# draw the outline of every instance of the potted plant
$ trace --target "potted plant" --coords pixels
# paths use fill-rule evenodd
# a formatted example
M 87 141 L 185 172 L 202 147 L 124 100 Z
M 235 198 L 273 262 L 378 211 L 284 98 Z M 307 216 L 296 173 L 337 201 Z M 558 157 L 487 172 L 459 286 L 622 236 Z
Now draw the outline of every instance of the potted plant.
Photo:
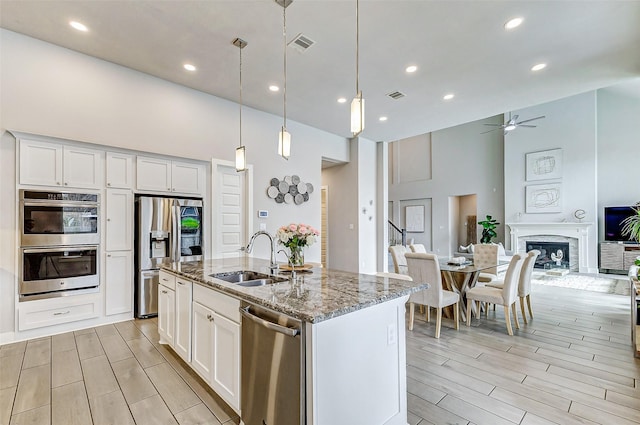
M 497 225 L 501 224 L 496 220 L 491 217 L 493 216 L 487 215 L 485 220 L 479 221 L 478 224 L 482 225 L 483 229 L 480 242 L 483 243 L 491 243 L 493 238 L 497 237 L 497 234 L 495 230 Z
M 632 215 L 623 220 L 622 222 L 623 228 L 622 226 L 621 232 L 623 236 L 628 236 L 630 240 L 635 240 L 636 242 L 640 242 L 640 202 L 632 209 L 635 211 L 635 215 Z

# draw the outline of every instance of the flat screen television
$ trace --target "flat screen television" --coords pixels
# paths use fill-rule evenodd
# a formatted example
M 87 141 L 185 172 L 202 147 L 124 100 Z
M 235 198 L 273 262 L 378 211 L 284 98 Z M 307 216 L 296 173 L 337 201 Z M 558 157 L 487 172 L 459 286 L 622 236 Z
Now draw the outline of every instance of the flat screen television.
M 629 238 L 622 235 L 622 229 L 623 225 L 622 222 L 628 217 L 636 214 L 634 210 L 631 206 L 620 206 L 616 207 L 605 207 L 604 212 L 604 239 L 607 241 L 623 241 L 628 242 Z

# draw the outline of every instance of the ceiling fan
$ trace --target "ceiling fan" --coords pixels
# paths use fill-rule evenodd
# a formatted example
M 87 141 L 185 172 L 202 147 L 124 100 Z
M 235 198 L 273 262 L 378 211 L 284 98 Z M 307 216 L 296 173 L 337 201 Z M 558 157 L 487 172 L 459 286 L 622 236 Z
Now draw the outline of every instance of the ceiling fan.
M 500 129 L 504 130 L 505 135 L 509 132 L 514 130 L 518 127 L 536 128 L 536 125 L 524 124 L 532 121 L 540 119 L 545 118 L 545 116 L 541 116 L 525 120 L 519 121 L 518 120 L 519 115 L 514 115 L 512 118 L 510 113 L 509 120 L 503 124 L 483 124 L 489 126 L 493 126 L 498 127 L 481 133 L 482 134 L 488 133 Z

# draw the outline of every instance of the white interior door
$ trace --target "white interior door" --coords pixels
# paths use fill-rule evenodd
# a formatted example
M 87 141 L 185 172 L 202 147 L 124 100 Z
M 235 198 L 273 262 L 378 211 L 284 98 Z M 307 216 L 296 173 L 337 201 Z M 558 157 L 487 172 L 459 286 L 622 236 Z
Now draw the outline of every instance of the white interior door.
M 249 187 L 251 180 L 249 171 L 240 173 L 236 172 L 234 164 L 224 161 L 214 161 L 212 167 L 213 173 L 213 194 L 212 199 L 213 225 L 212 258 L 229 258 L 241 256 L 240 248 L 246 243 L 246 235 L 248 224 Z

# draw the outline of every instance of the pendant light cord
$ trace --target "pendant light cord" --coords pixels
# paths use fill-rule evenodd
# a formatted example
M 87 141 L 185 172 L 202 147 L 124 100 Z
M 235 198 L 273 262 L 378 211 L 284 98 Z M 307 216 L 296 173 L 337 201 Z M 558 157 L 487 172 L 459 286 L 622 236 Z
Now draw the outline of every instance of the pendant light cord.
M 283 6 L 283 37 L 284 59 L 284 74 L 283 97 L 283 128 L 286 129 L 286 104 L 287 96 L 286 98 L 287 80 L 287 55 L 286 46 L 287 48 L 286 41 L 286 6 Z
M 242 146 L 242 106 L 243 102 L 242 93 L 242 51 L 243 45 L 241 40 L 239 48 L 240 53 L 239 58 L 239 98 L 240 102 L 239 107 L 239 135 L 240 137 L 239 142 L 241 148 Z
M 361 98 L 359 88 L 359 0 L 356 0 L 356 95 Z

